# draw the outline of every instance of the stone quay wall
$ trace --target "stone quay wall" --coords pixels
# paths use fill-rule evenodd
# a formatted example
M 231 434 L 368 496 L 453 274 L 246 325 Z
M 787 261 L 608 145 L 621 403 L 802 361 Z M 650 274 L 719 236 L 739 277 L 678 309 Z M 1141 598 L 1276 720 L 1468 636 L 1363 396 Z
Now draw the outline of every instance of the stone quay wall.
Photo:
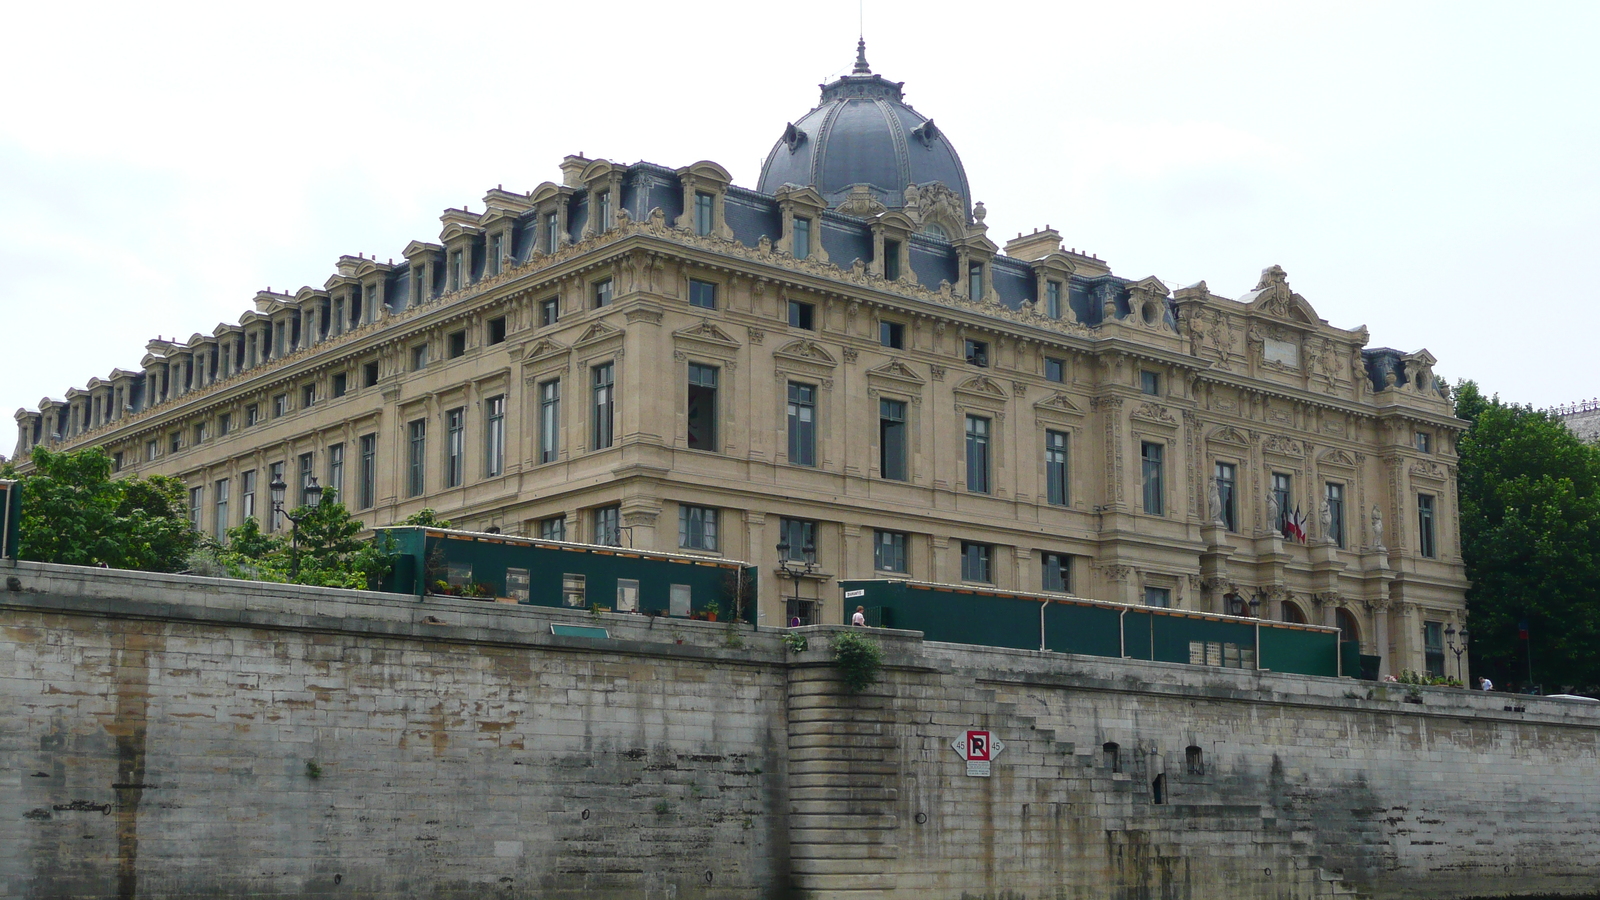
M 837 625 L 802 629 L 810 649 L 789 651 L 776 630 L 485 603 L 19 563 L 0 566 L 0 896 L 34 898 L 385 897 L 895 900 L 1429 898 L 1600 893 L 1600 709 L 1570 701 L 931 643 L 914 632 L 875 630 L 888 661 L 881 682 L 859 696 L 843 691 L 826 647 Z M 969 729 L 989 730 L 1003 745 L 988 777 L 973 777 L 950 743 Z M 608 640 L 552 635 L 551 624 L 603 625 Z

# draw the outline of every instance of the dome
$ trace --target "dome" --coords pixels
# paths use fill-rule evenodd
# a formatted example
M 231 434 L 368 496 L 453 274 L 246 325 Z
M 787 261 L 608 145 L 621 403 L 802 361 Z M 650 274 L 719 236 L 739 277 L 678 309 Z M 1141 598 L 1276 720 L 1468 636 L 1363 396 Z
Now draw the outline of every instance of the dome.
M 965 172 L 955 149 L 934 123 L 902 102 L 902 84 L 872 73 L 865 60 L 864 41 L 860 42 L 853 72 L 821 87 L 821 103 L 802 118 L 788 125 L 763 165 L 758 190 L 772 195 L 785 184 L 811 186 L 834 208 L 852 195 L 852 186 L 865 185 L 873 199 L 890 209 L 906 207 L 905 187 L 939 182 L 960 198 L 963 214 L 971 209 L 971 196 Z M 855 206 L 863 199 L 858 191 Z

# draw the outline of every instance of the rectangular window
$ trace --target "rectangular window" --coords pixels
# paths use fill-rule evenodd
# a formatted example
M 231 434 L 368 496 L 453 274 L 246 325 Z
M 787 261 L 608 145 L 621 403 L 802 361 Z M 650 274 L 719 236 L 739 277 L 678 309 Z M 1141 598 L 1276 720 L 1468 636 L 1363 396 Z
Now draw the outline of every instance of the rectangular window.
M 414 497 L 422 495 L 425 490 L 426 429 L 427 421 L 419 418 L 408 423 L 408 433 L 407 496 Z
M 1230 532 L 1238 532 L 1237 501 L 1237 475 L 1236 466 L 1230 463 L 1216 462 L 1214 469 L 1214 475 L 1220 508 L 1220 523 Z
M 124 454 L 122 451 L 118 451 L 113 454 L 113 471 L 121 471 L 124 465 Z
M 694 198 L 694 214 L 695 234 L 702 236 L 710 235 L 713 229 L 714 221 L 714 196 L 706 192 L 696 192 Z
M 548 213 L 545 218 L 545 253 L 554 254 L 559 248 L 559 219 L 557 213 Z
M 464 482 L 464 428 L 465 412 L 464 408 L 455 408 L 445 412 L 446 438 L 445 487 L 458 487 Z
M 793 254 L 796 259 L 807 259 L 811 254 L 811 219 L 796 217 L 793 221 Z
M 193 427 L 193 445 L 203 444 L 207 436 L 207 427 L 205 422 L 198 422 Z
M 566 520 L 564 516 L 557 516 L 544 519 L 540 521 L 540 537 L 545 540 L 560 541 L 565 541 L 565 524 Z
M 559 298 L 549 298 L 540 302 L 539 306 L 540 314 L 540 326 L 545 327 L 556 324 L 559 320 Z
M 259 422 L 259 408 L 258 404 L 248 404 L 245 409 L 245 427 L 253 426 Z
M 463 287 L 463 253 L 459 250 L 451 252 L 449 259 L 449 289 L 454 290 Z
M 563 601 L 566 606 L 574 608 L 583 608 L 587 606 L 586 589 L 586 578 L 585 574 L 565 573 L 563 577 Z
M 880 343 L 883 347 L 893 349 L 904 349 L 904 324 L 896 322 L 880 321 Z
M 363 376 L 362 380 L 363 386 L 368 388 L 376 386 L 379 380 L 380 374 L 380 370 L 378 362 L 369 362 L 364 364 L 362 370 Z
M 1276 522 L 1270 524 L 1280 532 L 1284 534 L 1293 512 L 1290 502 L 1292 494 L 1292 480 L 1289 474 L 1274 472 L 1271 478 L 1272 485 L 1271 492 L 1278 509 L 1278 517 Z
M 966 418 L 965 448 L 966 452 L 966 486 L 969 491 L 977 493 L 988 493 L 990 489 L 990 450 L 989 441 L 990 419 L 969 415 Z
M 620 546 L 621 542 L 620 515 L 620 506 L 608 506 L 595 509 L 593 513 L 593 543 L 601 545 L 614 546 Z
M 268 482 L 269 492 L 274 484 L 284 481 L 285 463 L 280 461 L 269 464 L 268 471 Z M 269 530 L 274 531 L 281 530 L 283 523 L 283 515 L 281 510 L 274 507 L 271 511 Z
M 907 448 L 906 402 L 897 400 L 880 399 L 880 477 L 890 480 L 904 481 L 908 479 Z
M 1042 557 L 1041 586 L 1044 591 L 1064 593 L 1071 593 L 1071 556 L 1063 553 L 1043 552 Z
M 485 402 L 485 477 L 496 477 L 503 474 L 505 451 L 505 396 L 501 395 L 489 398 Z
M 992 559 L 992 548 L 989 544 L 961 541 L 961 577 L 963 581 L 992 583 L 991 563 Z
M 1147 395 L 1160 396 L 1160 378 L 1158 373 L 1147 370 L 1140 370 L 1140 392 Z
M 501 270 L 501 261 L 503 253 L 503 234 L 497 233 L 490 237 L 488 257 L 486 261 L 486 267 L 491 275 L 498 275 Z
M 425 268 L 419 264 L 409 272 L 412 280 L 412 288 L 413 306 L 420 305 L 426 300 L 427 292 L 425 285 Z M 324 337 L 327 333 L 326 316 L 322 330 Z
M 1419 550 L 1420 555 L 1425 558 L 1437 558 L 1435 523 L 1435 497 L 1427 494 L 1418 494 L 1417 498 Z
M 1058 319 L 1062 316 L 1061 293 L 1061 282 L 1053 280 L 1046 280 L 1045 315 L 1053 319 Z
M 360 469 L 360 477 L 357 501 L 359 509 L 368 509 L 373 507 L 375 499 L 376 463 L 376 434 L 370 434 L 359 437 Z
M 907 574 L 908 570 L 907 545 L 907 534 L 900 532 L 879 530 L 874 532 L 874 568 L 879 571 Z
M 466 331 L 462 329 L 451 333 L 446 336 L 447 358 L 453 359 L 463 356 L 466 351 Z
M 560 389 L 561 383 L 559 379 L 544 382 L 539 385 L 540 404 L 539 435 L 539 463 L 555 462 L 559 454 L 560 402 L 561 404 Z
M 1064 360 L 1055 358 L 1046 357 L 1044 360 L 1044 375 L 1047 381 L 1059 383 L 1064 382 L 1064 375 L 1065 369 Z
M 516 567 L 508 567 L 506 571 L 506 596 L 511 597 L 521 603 L 528 603 L 530 599 L 531 574 L 529 569 Z
M 1431 434 L 1419 431 L 1415 433 L 1415 445 L 1417 450 L 1422 453 L 1431 453 Z
M 344 501 L 343 492 L 344 443 L 337 443 L 329 446 L 327 452 L 327 461 L 328 467 L 326 487 L 334 492 L 334 499 Z
M 695 279 L 689 279 L 689 302 L 691 306 L 707 309 L 716 309 L 716 298 L 717 286 L 713 283 Z
M 989 363 L 988 347 L 986 342 L 967 338 L 964 343 L 964 351 L 966 362 L 971 365 L 979 367 L 987 367 Z
M 618 578 L 616 584 L 616 591 L 615 612 L 636 612 L 638 608 L 640 582 L 636 579 L 628 579 Z
M 593 299 L 592 304 L 594 308 L 603 308 L 611 304 L 613 297 L 613 281 L 609 278 L 594 283 L 592 290 Z
M 614 436 L 614 364 L 609 362 L 593 367 L 593 435 L 592 448 L 596 450 L 612 447 Z
M 202 527 L 203 517 L 204 488 L 201 486 L 190 488 L 189 493 L 189 516 L 191 528 L 196 531 L 200 531 Z
M 230 484 L 229 479 L 224 478 L 215 482 L 215 502 L 214 537 L 219 541 L 225 540 L 229 521 L 229 502 Z
M 1344 509 L 1344 485 L 1330 482 L 1325 485 L 1325 497 L 1329 515 L 1329 519 L 1326 526 L 1328 533 L 1324 536 L 1342 550 L 1345 546 Z
M 683 548 L 712 551 L 718 551 L 718 510 L 706 507 L 685 505 L 679 505 L 679 546 Z
M 1069 483 L 1069 458 L 1068 435 L 1064 432 L 1048 430 L 1045 436 L 1045 460 L 1047 499 L 1048 504 L 1064 506 L 1070 502 Z
M 1149 607 L 1167 608 L 1171 606 L 1171 588 L 1147 587 L 1144 590 L 1144 604 Z
M 425 343 L 416 345 L 411 348 L 411 369 L 414 371 L 419 371 L 426 368 L 429 361 L 428 348 Z
M 1426 621 L 1423 624 L 1424 636 L 1425 666 L 1427 675 L 1431 677 L 1445 677 L 1445 645 L 1443 632 L 1444 626 L 1442 622 Z
M 502 343 L 506 340 L 507 330 L 505 315 L 488 319 L 486 325 L 485 344 L 494 345 Z
M 240 517 L 241 523 L 245 520 L 255 516 L 256 470 L 247 470 L 240 473 Z
M 172 431 L 169 436 L 169 453 L 178 453 L 182 446 L 182 437 L 180 431 Z
M 146 442 L 145 453 L 145 457 L 146 461 L 154 461 L 158 456 L 158 442 L 153 439 Z
M 302 385 L 302 390 L 301 409 L 307 409 L 313 407 L 316 402 L 316 386 L 313 384 Z
M 284 416 L 288 411 L 287 393 L 274 396 L 272 400 L 273 412 L 273 417 L 278 418 Z
M 1141 456 L 1143 491 L 1143 509 L 1146 514 L 1155 515 L 1164 515 L 1163 465 L 1164 445 L 1151 442 L 1141 442 Z
M 715 452 L 717 448 L 717 394 L 718 368 L 695 364 L 689 364 L 688 371 L 687 415 L 687 439 L 689 449 Z
M 308 489 L 314 481 L 314 453 L 305 453 L 298 456 L 298 506 L 305 506 L 308 502 Z
M 983 267 L 982 263 L 973 263 L 969 265 L 968 278 L 969 299 L 973 301 L 981 301 L 984 296 Z
M 348 378 L 347 373 L 337 373 L 332 376 L 331 383 L 331 397 L 336 398 L 344 397 L 348 390 Z
M 225 436 L 232 431 L 233 418 L 231 413 L 223 413 L 218 416 L 218 437 Z
M 816 466 L 815 386 L 789 381 L 787 389 L 788 397 L 787 409 L 788 431 L 788 460 L 791 465 Z
M 789 518 L 780 518 L 780 540 L 788 545 L 786 557 L 790 561 L 817 563 L 817 552 L 816 543 L 817 529 L 815 521 Z
M 790 327 L 808 330 L 814 330 L 814 304 L 791 300 L 788 303 L 788 323 Z
M 898 281 L 901 276 L 901 242 L 885 239 L 884 244 L 884 255 L 883 266 L 884 278 L 889 281 Z

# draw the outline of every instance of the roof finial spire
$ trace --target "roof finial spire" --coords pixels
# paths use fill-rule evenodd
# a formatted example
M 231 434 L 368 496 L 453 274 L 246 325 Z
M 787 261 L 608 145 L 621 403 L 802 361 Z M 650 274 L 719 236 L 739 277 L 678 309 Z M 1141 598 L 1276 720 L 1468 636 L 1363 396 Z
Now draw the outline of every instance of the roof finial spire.
M 857 56 L 852 73 L 852 75 L 868 75 L 872 74 L 865 56 L 865 42 L 863 37 L 858 38 L 858 49 Z

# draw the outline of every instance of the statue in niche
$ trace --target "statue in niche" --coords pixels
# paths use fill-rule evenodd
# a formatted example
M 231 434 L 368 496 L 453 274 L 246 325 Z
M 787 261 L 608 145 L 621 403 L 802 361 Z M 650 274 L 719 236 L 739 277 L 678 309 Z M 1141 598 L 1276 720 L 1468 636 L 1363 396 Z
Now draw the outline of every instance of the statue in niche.
M 1275 493 L 1269 492 L 1266 498 L 1267 521 L 1269 528 L 1275 527 L 1281 521 L 1281 511 L 1277 497 Z
M 1374 550 L 1387 550 L 1384 541 L 1384 532 L 1383 515 L 1379 506 L 1375 504 L 1372 509 L 1371 516 L 1371 526 L 1373 534 Z
M 1208 514 L 1212 523 L 1216 525 L 1224 525 L 1222 503 L 1219 486 L 1216 478 L 1207 478 L 1207 487 Z
M 1323 537 L 1325 542 L 1329 543 L 1333 543 L 1332 524 L 1332 516 L 1331 507 L 1328 500 L 1324 499 L 1321 503 L 1319 511 L 1319 520 L 1321 527 Z

